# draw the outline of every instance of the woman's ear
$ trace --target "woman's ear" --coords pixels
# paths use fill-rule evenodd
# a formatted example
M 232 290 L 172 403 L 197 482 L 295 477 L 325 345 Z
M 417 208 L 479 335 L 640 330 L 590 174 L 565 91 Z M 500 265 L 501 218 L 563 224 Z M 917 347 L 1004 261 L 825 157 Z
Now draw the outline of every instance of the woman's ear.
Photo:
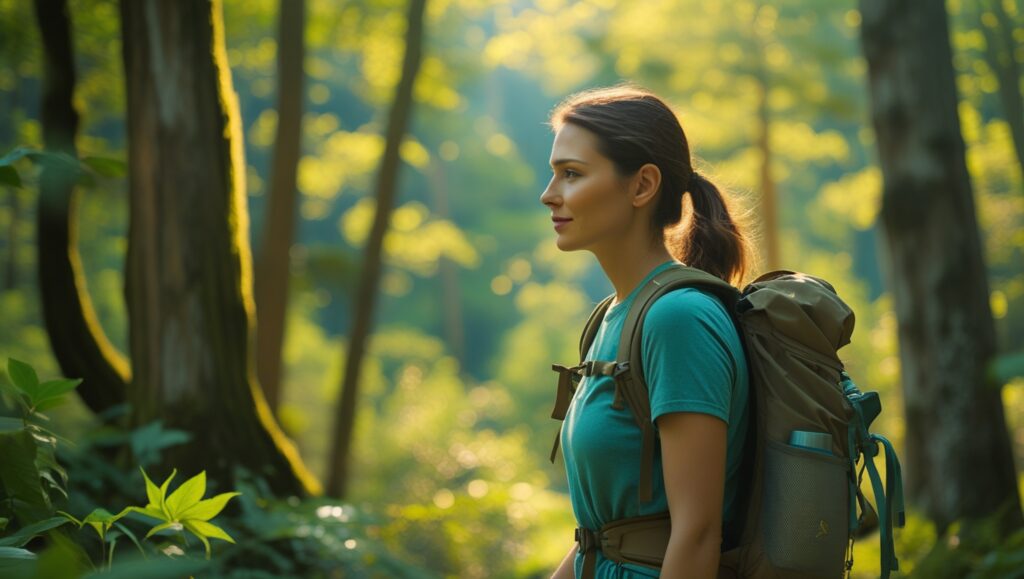
M 661 173 L 659 168 L 653 163 L 647 163 L 640 168 L 634 177 L 634 190 L 632 203 L 635 208 L 643 207 L 652 201 L 655 197 L 660 188 L 661 182 Z

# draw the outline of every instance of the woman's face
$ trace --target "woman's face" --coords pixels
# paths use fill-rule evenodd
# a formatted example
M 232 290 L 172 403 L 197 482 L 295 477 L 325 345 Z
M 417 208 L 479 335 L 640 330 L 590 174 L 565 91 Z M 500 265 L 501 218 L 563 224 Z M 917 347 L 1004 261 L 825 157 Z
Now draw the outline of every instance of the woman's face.
M 632 223 L 635 211 L 628 193 L 629 179 L 619 175 L 612 161 L 599 152 L 597 137 L 588 130 L 567 122 L 558 130 L 553 143 L 550 160 L 553 176 L 539 200 L 550 209 L 557 237 L 557 246 L 564 251 L 587 249 L 594 250 L 622 238 Z

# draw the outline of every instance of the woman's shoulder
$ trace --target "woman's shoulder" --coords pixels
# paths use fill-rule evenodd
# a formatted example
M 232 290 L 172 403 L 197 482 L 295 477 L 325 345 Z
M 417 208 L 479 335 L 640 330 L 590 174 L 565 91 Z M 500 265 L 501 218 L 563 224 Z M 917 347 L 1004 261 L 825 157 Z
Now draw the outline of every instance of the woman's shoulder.
M 696 323 L 710 326 L 720 330 L 732 328 L 733 324 L 724 305 L 714 294 L 698 288 L 684 287 L 669 292 L 658 299 L 650 308 L 644 322 L 644 330 L 664 328 L 678 331 L 681 325 L 687 325 Z

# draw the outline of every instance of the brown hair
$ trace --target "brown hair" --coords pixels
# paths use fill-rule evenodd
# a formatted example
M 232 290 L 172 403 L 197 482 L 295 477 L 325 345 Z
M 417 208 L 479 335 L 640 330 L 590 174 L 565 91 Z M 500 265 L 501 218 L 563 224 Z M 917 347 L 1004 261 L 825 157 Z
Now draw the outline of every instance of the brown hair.
M 621 175 L 632 175 L 648 162 L 656 165 L 661 172 L 662 182 L 653 216 L 652 230 L 664 240 L 667 229 L 670 234 L 667 245 L 674 258 L 686 264 L 708 272 L 728 282 L 738 284 L 744 279 L 751 262 L 751 247 L 743 227 L 730 212 L 731 201 L 709 180 L 694 170 L 687 139 L 676 116 L 667 104 L 647 90 L 628 85 L 588 90 L 568 97 L 551 113 L 550 124 L 556 131 L 568 122 L 584 128 L 597 135 L 600 152 L 611 160 Z M 683 221 L 683 206 L 686 192 L 690 194 L 692 210 Z

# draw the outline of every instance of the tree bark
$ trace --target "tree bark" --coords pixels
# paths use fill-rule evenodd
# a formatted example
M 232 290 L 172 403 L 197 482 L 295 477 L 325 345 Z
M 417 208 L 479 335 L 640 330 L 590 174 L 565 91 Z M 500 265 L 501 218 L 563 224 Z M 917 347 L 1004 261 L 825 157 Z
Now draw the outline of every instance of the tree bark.
M 384 238 L 389 227 L 390 217 L 394 206 L 400 157 L 399 152 L 412 109 L 412 91 L 421 60 L 423 39 L 423 23 L 426 0 L 409 0 L 406 39 L 401 75 L 389 113 L 384 151 L 375 187 L 377 203 L 373 225 L 365 248 L 360 279 L 353 310 L 353 328 L 350 334 L 341 392 L 336 409 L 329 467 L 328 492 L 342 499 L 346 496 L 350 473 L 350 460 L 360 375 L 367 344 L 370 335 L 382 266 Z
M 997 346 L 989 302 L 989 290 L 959 121 L 947 17 L 943 2 L 915 1 L 861 0 L 863 50 L 867 57 L 872 114 L 884 184 L 881 220 L 891 290 L 898 322 L 901 366 L 906 412 L 906 478 L 909 497 L 942 530 L 959 519 L 970 521 L 1002 511 L 1006 528 L 1019 527 L 1021 515 L 1014 464 L 1001 401 L 1001 387 L 987 371 Z
M 130 370 L 128 363 L 108 340 L 99 323 L 87 291 L 85 278 L 76 244 L 76 209 L 78 193 L 74 187 L 77 174 L 75 141 L 79 117 L 72 104 L 75 76 L 72 43 L 66 0 L 35 0 L 35 12 L 41 34 L 45 58 L 43 95 L 41 121 L 45 146 L 49 152 L 66 154 L 66 158 L 45 157 L 42 162 L 37 230 L 38 272 L 43 316 L 54 355 L 64 375 L 84 379 L 77 391 L 88 407 L 98 413 L 126 401 Z
M 304 467 L 294 447 L 279 430 L 254 379 L 252 324 L 251 267 L 240 116 L 226 58 L 221 3 L 216 0 L 123 0 L 121 4 L 129 150 L 130 228 L 126 270 L 131 352 L 136 377 L 131 392 L 136 421 L 142 423 L 158 418 L 193 435 L 193 441 L 165 454 L 165 463 L 190 474 L 204 469 L 221 489 L 231 484 L 238 466 L 265 478 L 276 494 L 318 492 L 318 484 Z
M 978 6 L 979 25 L 985 37 L 986 45 L 985 55 L 986 61 L 997 77 L 999 98 L 1010 130 L 1019 168 L 1024 176 L 1024 100 L 1020 88 L 1020 65 L 1014 52 L 1019 44 L 1015 39 L 1011 18 L 1006 12 L 1000 0 L 984 2 Z M 982 17 L 986 9 L 990 10 L 995 17 L 995 27 L 985 25 Z
M 770 88 L 767 78 L 767 74 L 762 61 L 759 72 L 755 77 L 759 90 L 758 120 L 759 124 L 758 147 L 762 154 L 760 170 L 761 191 L 762 237 L 765 248 L 765 271 L 773 271 L 781 268 L 781 252 L 779 244 L 780 227 L 778 213 L 777 187 L 772 170 L 773 151 L 771 145 L 771 120 L 768 100 Z
M 286 316 L 290 275 L 290 252 L 294 239 L 297 197 L 296 184 L 297 170 L 301 149 L 301 124 L 303 112 L 305 0 L 280 0 L 278 54 L 278 121 L 268 203 L 263 231 L 261 252 L 256 264 L 255 289 L 257 320 L 257 374 L 270 409 L 275 412 L 281 400 L 282 349 L 286 327 Z

